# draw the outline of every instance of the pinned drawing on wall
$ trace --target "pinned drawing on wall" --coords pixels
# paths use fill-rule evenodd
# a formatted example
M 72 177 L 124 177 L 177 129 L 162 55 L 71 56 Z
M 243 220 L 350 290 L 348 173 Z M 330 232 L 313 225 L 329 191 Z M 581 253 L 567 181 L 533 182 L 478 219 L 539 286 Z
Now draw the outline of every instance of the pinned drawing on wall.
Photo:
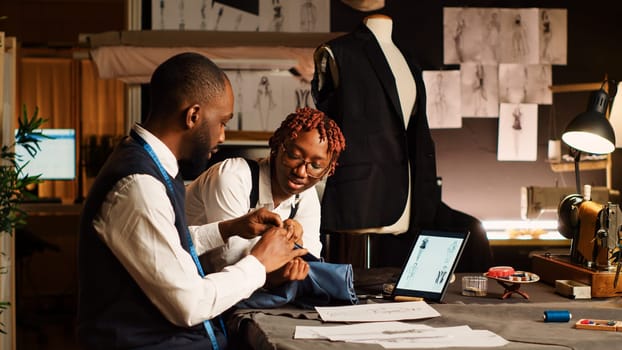
M 283 32 L 330 32 L 330 0 L 259 0 L 260 31 Z
M 567 9 L 540 9 L 540 63 L 559 65 L 567 65 Z
M 527 91 L 526 93 L 527 85 L 527 69 L 526 65 L 520 64 L 499 64 L 499 99 L 501 103 L 522 103 L 526 102 Z
M 313 101 L 310 95 L 310 83 L 302 80 L 287 71 L 261 70 L 227 70 L 226 73 L 230 80 L 235 98 L 234 115 L 232 119 L 228 124 L 228 130 L 261 131 L 274 131 L 288 114 L 292 113 L 296 108 L 305 106 L 314 107 Z
M 498 69 L 496 64 L 474 63 L 465 63 L 461 64 L 460 69 L 461 98 L 461 114 L 465 117 L 498 117 L 499 98 L 498 93 Z
M 427 94 L 426 108 L 429 126 L 431 129 L 450 128 L 459 128 L 462 126 L 460 81 L 460 71 L 456 70 L 449 70 L 447 71 L 426 71 L 422 72 Z
M 151 0 L 152 30 L 198 30 L 221 31 L 258 31 L 281 32 L 330 32 L 330 0 L 197 0 Z
M 511 103 L 525 103 L 548 104 L 552 104 L 552 93 L 549 87 L 552 83 L 552 70 L 550 65 L 540 64 L 529 65 L 519 64 L 499 64 L 499 98 L 500 102 Z
M 245 8 L 234 7 L 218 1 L 204 0 L 152 0 L 152 30 L 202 30 L 255 31 L 258 29 L 259 21 L 258 13 L 245 11 Z
M 457 64 L 465 62 L 477 62 L 494 63 L 498 62 L 499 39 L 501 34 L 501 24 L 499 14 L 499 9 L 469 8 L 445 7 L 443 24 L 444 32 L 444 64 Z
M 497 159 L 500 161 L 537 161 L 537 135 L 538 121 L 537 114 L 538 104 L 505 103 L 501 103 L 499 114 L 498 139 Z
M 539 63 L 539 39 L 538 24 L 539 22 L 538 9 L 506 9 L 500 11 L 501 17 L 501 29 L 500 52 L 499 63 L 515 63 L 532 64 Z
M 536 64 L 541 63 L 566 65 L 567 51 L 567 9 L 511 8 L 479 8 L 445 7 L 443 11 L 444 49 L 444 64 L 459 64 L 467 62 Z
M 205 26 L 205 30 L 220 31 L 257 31 L 259 27 L 259 16 L 255 13 L 247 11 L 243 8 L 227 5 L 226 2 L 213 1 L 210 9 L 207 13 L 207 22 Z
M 552 90 L 549 88 L 552 84 L 552 66 L 549 64 L 535 64 L 531 65 L 527 65 L 527 74 L 526 97 L 525 102 L 546 105 L 552 104 Z

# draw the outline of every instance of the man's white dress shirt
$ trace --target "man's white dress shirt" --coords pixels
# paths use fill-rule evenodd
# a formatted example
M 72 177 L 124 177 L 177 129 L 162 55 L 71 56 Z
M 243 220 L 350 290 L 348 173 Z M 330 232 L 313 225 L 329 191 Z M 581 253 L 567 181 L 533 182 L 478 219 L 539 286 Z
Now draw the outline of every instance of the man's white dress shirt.
M 199 274 L 191 255 L 183 249 L 175 225 L 175 215 L 164 184 L 150 175 L 133 174 L 118 181 L 107 195 L 100 211 L 94 219 L 94 226 L 98 234 L 145 293 L 169 321 L 179 326 L 192 326 L 217 316 L 241 300 L 249 296 L 265 283 L 266 272 L 264 267 L 253 255 L 248 255 L 231 266 L 224 268 L 222 272 L 209 274 L 202 278 Z M 177 160 L 171 151 L 157 138 L 139 125 L 132 127 L 150 146 L 169 175 L 173 180 L 178 172 Z M 218 222 L 207 225 L 190 227 L 190 233 L 198 255 L 224 243 L 218 229 Z

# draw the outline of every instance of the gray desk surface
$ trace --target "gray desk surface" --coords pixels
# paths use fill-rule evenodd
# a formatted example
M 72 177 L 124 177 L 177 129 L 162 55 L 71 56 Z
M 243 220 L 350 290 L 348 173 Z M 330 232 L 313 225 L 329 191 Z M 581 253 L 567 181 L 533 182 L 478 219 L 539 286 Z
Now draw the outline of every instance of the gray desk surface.
M 622 332 L 598 331 L 575 329 L 573 324 L 581 318 L 614 320 L 622 320 L 622 298 L 574 300 L 555 294 L 553 287 L 539 282 L 521 286 L 521 289 L 529 294 L 529 300 L 515 294 L 506 299 L 499 299 L 505 290 L 493 280 L 489 280 L 487 297 L 465 297 L 460 294 L 460 277 L 465 274 L 458 274 L 455 283 L 450 285 L 443 304 L 429 304 L 440 313 L 442 317 L 415 321 L 435 327 L 467 325 L 474 329 L 487 329 L 503 337 L 511 343 L 501 349 L 613 349 L 622 347 Z M 383 349 L 376 345 L 332 342 L 321 340 L 294 340 L 293 336 L 296 325 L 317 326 L 323 324 L 315 311 L 297 309 L 292 307 L 267 310 L 238 310 L 229 321 L 229 326 L 240 325 L 240 335 L 255 349 Z M 355 285 L 369 286 L 376 282 L 385 281 L 392 276 L 396 270 L 388 269 L 379 269 L 370 274 L 355 270 Z M 573 320 L 563 323 L 543 323 L 543 311 L 555 309 L 570 310 Z

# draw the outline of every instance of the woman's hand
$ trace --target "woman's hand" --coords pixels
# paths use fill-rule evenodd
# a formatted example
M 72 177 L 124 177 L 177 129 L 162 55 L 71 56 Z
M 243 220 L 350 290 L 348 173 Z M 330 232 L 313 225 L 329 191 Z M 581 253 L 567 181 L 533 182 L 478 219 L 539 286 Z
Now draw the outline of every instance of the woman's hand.
M 293 233 L 294 241 L 296 243 L 301 246 L 304 246 L 302 237 L 303 235 L 303 228 L 301 224 L 297 221 L 293 219 L 288 219 L 283 222 L 283 227 L 287 229 L 291 228 Z
M 278 286 L 289 281 L 304 280 L 307 276 L 309 271 L 309 267 L 308 263 L 301 258 L 299 257 L 293 259 L 277 270 L 271 273 L 268 273 L 266 280 L 266 287 L 269 288 L 277 287 Z

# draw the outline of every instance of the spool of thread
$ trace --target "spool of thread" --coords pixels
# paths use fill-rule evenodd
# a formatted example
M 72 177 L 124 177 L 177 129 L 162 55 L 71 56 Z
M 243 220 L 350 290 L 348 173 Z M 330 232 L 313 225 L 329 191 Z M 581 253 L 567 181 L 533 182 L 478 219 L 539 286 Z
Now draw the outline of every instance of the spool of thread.
M 544 322 L 568 322 L 572 317 L 571 313 L 569 311 L 565 310 L 546 310 L 548 311 L 544 311 Z

